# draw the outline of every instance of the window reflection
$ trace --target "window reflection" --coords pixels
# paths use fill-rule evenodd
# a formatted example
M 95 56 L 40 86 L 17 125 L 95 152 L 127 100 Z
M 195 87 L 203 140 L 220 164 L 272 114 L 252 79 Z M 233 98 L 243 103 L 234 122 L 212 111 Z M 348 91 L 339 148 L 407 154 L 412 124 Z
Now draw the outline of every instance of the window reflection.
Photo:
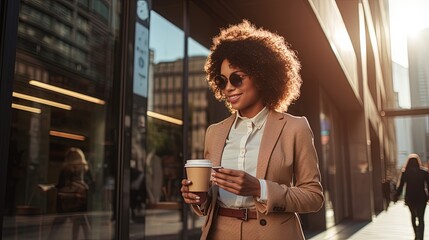
M 182 198 L 180 192 L 180 182 L 183 177 L 182 149 L 184 144 L 182 139 L 183 121 L 189 121 L 189 140 L 186 144 L 191 158 L 203 158 L 204 134 L 209 122 L 215 122 L 209 118 L 209 112 L 219 109 L 223 109 L 215 114 L 222 118 L 227 114 L 221 104 L 213 102 L 205 80 L 204 65 L 209 50 L 189 38 L 189 66 L 188 79 L 189 119 L 183 119 L 183 58 L 184 36 L 183 32 L 153 10 L 151 13 L 150 40 L 151 57 L 148 99 L 147 126 L 147 151 L 145 169 L 145 175 L 147 199 L 146 203 L 145 236 L 153 236 L 179 234 L 182 229 Z M 203 219 L 190 214 L 188 218 L 188 225 L 190 229 L 200 229 Z
M 182 102 L 177 100 L 182 98 L 182 86 L 183 32 L 153 11 L 151 15 L 151 39 L 150 43 L 151 57 L 148 100 L 147 139 L 146 172 L 146 189 L 147 193 L 146 206 L 146 217 L 145 236 L 153 236 L 179 234 L 182 229 L 180 182 L 183 177 L 182 172 Z M 174 52 L 168 50 L 172 48 L 179 49 Z M 164 44 L 158 44 L 162 37 Z M 166 38 L 165 33 L 169 34 Z
M 117 160 L 115 156 L 115 121 L 117 117 L 113 112 L 112 96 L 116 73 L 115 62 L 116 56 L 115 43 L 118 39 L 119 25 L 112 19 L 120 19 L 120 0 L 112 0 L 108 6 L 104 1 L 91 1 L 92 5 L 86 0 L 22 0 L 19 17 L 15 73 L 13 89 L 12 121 L 8 164 L 6 212 L 1 239 L 109 239 L 113 237 L 115 215 L 112 210 Z M 67 156 L 70 149 L 79 149 L 79 158 Z M 89 101 L 81 96 L 101 100 L 102 104 Z M 75 209 L 70 205 L 81 202 L 85 203 Z M 81 197 L 65 201 L 64 196 Z M 78 184 L 84 185 L 79 191 Z M 38 110 L 32 113 L 29 109 Z
M 325 182 L 326 182 L 324 190 L 325 194 L 326 215 L 326 227 L 328 228 L 337 224 L 349 214 L 346 206 L 343 199 L 345 194 L 342 190 L 347 180 L 345 177 L 346 167 L 343 162 L 344 156 L 340 146 L 343 141 L 342 133 L 342 124 L 337 110 L 324 92 L 321 92 L 321 99 L 320 103 L 321 111 L 320 115 L 321 137 L 320 141 L 322 145 L 321 164 L 324 168 L 323 171 L 325 174 Z
M 183 80 L 183 51 L 184 47 L 183 32 L 158 14 L 152 10 L 151 14 L 150 39 L 151 57 L 147 120 L 147 148 L 145 177 L 147 197 L 146 204 L 145 236 L 153 236 L 179 234 L 182 229 L 182 209 L 180 189 L 180 182 L 183 177 L 182 150 L 183 112 L 182 108 Z M 208 87 L 197 87 L 196 82 L 204 82 L 203 64 L 206 56 L 196 58 L 191 57 L 188 64 L 193 67 L 189 71 L 189 92 L 191 131 L 189 145 L 193 157 L 197 156 L 202 157 L 202 141 L 195 143 L 194 136 L 200 127 L 205 129 L 206 123 L 198 125 L 193 124 L 198 118 L 192 112 L 206 111 L 204 105 L 205 99 L 197 99 L 198 92 L 206 92 Z M 202 100 L 203 104 L 198 102 Z

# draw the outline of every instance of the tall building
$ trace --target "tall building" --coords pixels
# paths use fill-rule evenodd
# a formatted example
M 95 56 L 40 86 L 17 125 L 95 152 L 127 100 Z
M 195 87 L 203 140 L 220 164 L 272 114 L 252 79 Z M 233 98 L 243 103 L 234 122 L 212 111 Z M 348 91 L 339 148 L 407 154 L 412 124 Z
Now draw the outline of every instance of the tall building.
M 411 125 L 412 119 L 409 117 L 399 117 L 395 119 L 395 123 L 397 143 L 397 169 L 401 169 L 404 165 L 410 153 L 414 152 L 412 145 L 412 136 Z M 393 62 L 392 66 L 392 70 L 394 81 L 397 85 L 396 89 L 400 89 L 403 91 L 407 88 L 405 83 L 409 81 L 409 77 L 408 68 L 401 65 L 397 63 Z M 409 94 L 398 93 L 397 102 L 397 109 L 408 107 L 409 98 Z
M 429 67 L 427 63 L 429 59 L 429 46 L 427 46 L 427 42 L 429 39 L 429 27 L 408 38 L 408 48 L 409 70 L 410 85 L 411 107 L 414 108 L 428 108 L 429 104 Z M 429 162 L 429 116 L 422 116 L 420 117 L 415 117 L 412 121 L 412 140 L 413 152 L 417 153 L 421 157 L 422 161 Z
M 313 131 L 326 201 L 320 212 L 300 215 L 305 233 L 330 228 L 347 219 L 371 221 L 373 216 L 383 210 L 381 181 L 395 176 L 397 157 L 397 142 L 393 120 L 380 114 L 383 110 L 396 108 L 397 100 L 393 87 L 388 24 L 388 0 L 319 1 L 315 0 L 271 1 L 254 0 L 244 1 L 136 0 L 1 0 L 0 5 L 0 117 L 0 196 L 8 196 L 0 200 L 1 239 L 55 239 L 72 236 L 91 239 L 197 239 L 205 219 L 196 217 L 183 202 L 180 192 L 180 181 L 185 177 L 183 166 L 186 159 L 203 157 L 205 128 L 230 115 L 223 104 L 216 101 L 206 86 L 203 65 L 214 36 L 223 28 L 246 19 L 258 26 L 271 30 L 285 37 L 301 61 L 303 83 L 300 99 L 290 107 L 289 112 L 299 116 L 306 116 Z M 84 208 L 71 212 L 62 210 L 57 199 L 62 169 L 67 165 L 65 152 L 72 147 L 82 149 L 87 163 L 85 178 L 89 189 Z

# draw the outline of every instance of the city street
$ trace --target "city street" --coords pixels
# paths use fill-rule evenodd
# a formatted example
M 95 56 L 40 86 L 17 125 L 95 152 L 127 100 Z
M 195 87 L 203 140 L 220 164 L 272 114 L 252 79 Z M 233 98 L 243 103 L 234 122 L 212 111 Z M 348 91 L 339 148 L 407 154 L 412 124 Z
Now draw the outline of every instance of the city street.
M 379 240 L 383 239 L 406 240 L 410 240 L 414 239 L 414 235 L 411 223 L 409 210 L 404 204 L 404 202 L 398 202 L 395 204 L 391 204 L 388 210 L 381 213 L 375 217 L 372 222 L 359 222 L 355 221 L 342 223 L 314 236 L 308 236 L 308 240 L 341 240 L 345 239 L 360 240 Z M 425 232 L 425 239 L 429 239 L 429 232 L 427 226 Z M 425 219 L 426 225 L 429 221 L 429 217 L 426 210 Z

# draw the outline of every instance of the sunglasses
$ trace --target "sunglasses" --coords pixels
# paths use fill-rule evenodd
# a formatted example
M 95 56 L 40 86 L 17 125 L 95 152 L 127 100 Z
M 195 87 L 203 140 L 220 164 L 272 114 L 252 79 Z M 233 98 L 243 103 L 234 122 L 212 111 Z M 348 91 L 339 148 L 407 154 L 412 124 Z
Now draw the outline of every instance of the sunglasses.
M 231 73 L 229 77 L 229 82 L 235 87 L 239 87 L 242 85 L 243 79 L 249 76 L 243 73 L 242 75 L 237 74 L 242 71 L 236 71 L 232 73 Z M 224 90 L 225 89 L 227 85 L 228 79 L 226 76 L 222 75 L 218 75 L 214 77 L 214 81 L 216 85 L 220 90 Z

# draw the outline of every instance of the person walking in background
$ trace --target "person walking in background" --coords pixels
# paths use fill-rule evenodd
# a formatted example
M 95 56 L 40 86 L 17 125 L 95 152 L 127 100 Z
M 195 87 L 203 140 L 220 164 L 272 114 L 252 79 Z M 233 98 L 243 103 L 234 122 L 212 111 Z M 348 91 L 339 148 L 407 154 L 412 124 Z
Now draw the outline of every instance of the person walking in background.
M 88 194 L 89 188 L 92 184 L 92 179 L 85 156 L 81 149 L 72 147 L 67 150 L 59 177 L 58 183 L 55 187 L 57 188 L 57 196 L 56 207 L 58 215 L 53 221 L 50 234 L 48 239 L 59 239 L 60 237 L 57 233 L 59 229 L 66 221 L 69 217 L 71 219 L 73 224 L 72 229 L 72 239 L 75 240 L 79 239 L 79 229 L 82 228 L 85 239 L 89 238 L 90 224 L 86 215 L 88 202 Z M 63 235 L 61 239 L 65 239 Z
M 389 179 L 384 179 L 382 182 L 383 201 L 384 210 L 386 210 L 387 211 L 391 201 L 392 201 L 392 195 L 395 191 L 395 186 L 393 181 Z
M 290 49 L 283 37 L 252 25 L 245 19 L 242 23 L 230 26 L 213 39 L 213 44 L 205 66 L 208 84 L 218 100 L 223 101 L 233 114 L 222 122 L 209 126 L 206 132 L 204 157 L 212 161 L 213 166 L 225 167 L 212 174 L 212 185 L 208 194 L 196 194 L 189 192 L 190 181 L 183 178 L 181 190 L 183 198 L 199 216 L 207 216 L 202 231 L 201 239 L 297 239 L 305 239 L 297 213 L 317 212 L 322 206 L 324 201 L 317 156 L 313 143 L 313 134 L 306 118 L 293 116 L 285 113 L 292 101 L 298 98 L 302 81 L 300 75 L 300 64 L 294 51 Z
M 402 193 L 405 184 L 405 203 L 408 207 L 410 211 L 411 215 L 411 220 L 415 235 L 415 240 L 422 240 L 424 236 L 424 226 L 425 228 L 424 218 L 425 210 L 428 198 L 427 193 L 427 186 L 429 186 L 429 174 L 426 169 L 422 168 L 422 164 L 420 158 L 417 154 L 410 154 L 402 170 L 397 190 L 394 196 L 395 203 L 399 198 Z

